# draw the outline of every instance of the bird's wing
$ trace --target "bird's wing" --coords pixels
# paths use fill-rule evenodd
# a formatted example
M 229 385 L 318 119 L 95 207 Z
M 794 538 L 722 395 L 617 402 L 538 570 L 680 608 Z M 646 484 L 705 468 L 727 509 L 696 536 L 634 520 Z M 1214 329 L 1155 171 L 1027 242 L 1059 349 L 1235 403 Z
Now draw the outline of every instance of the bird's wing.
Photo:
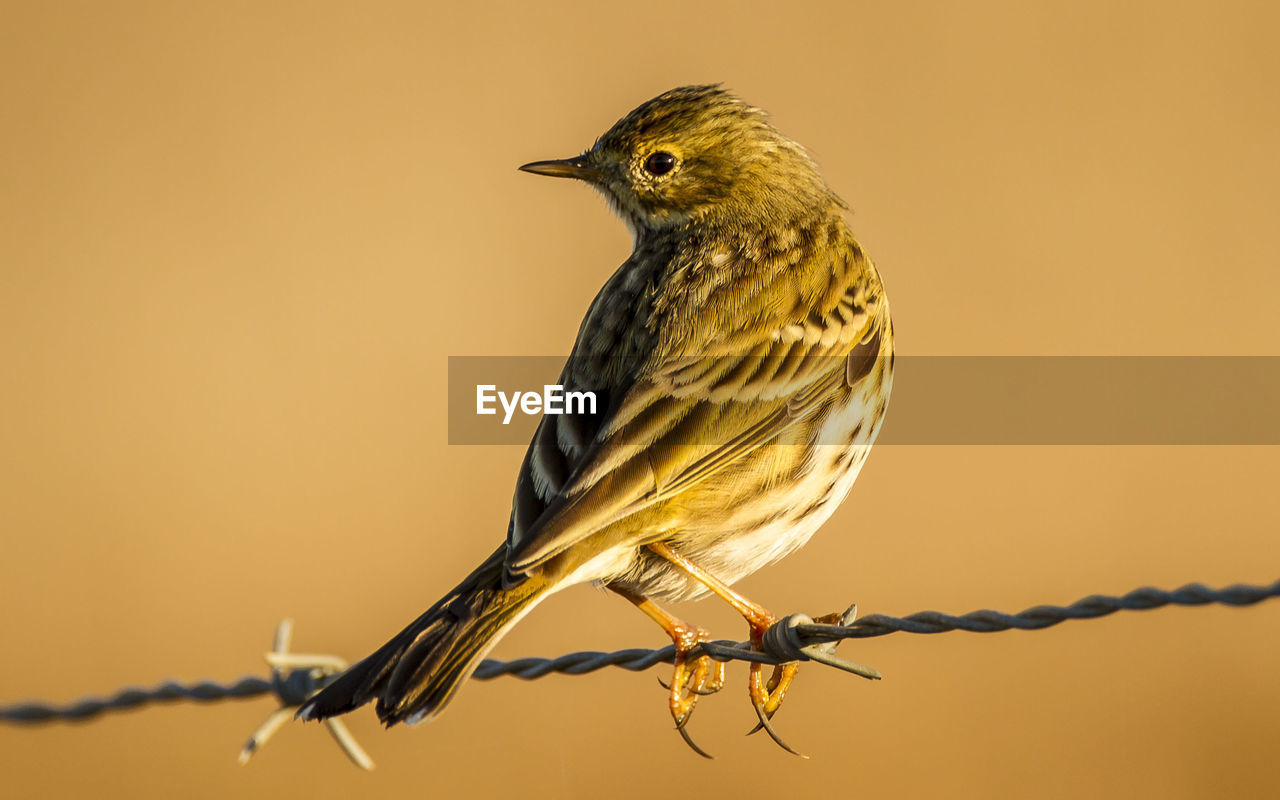
M 641 370 L 604 413 L 592 418 L 580 415 L 543 416 L 518 478 L 508 539 L 507 574 L 513 580 L 580 541 L 623 518 L 683 492 L 739 461 L 824 405 L 836 387 L 853 384 L 871 371 L 879 352 L 888 312 L 876 274 L 854 245 L 856 264 L 809 313 L 782 312 L 775 324 L 751 332 L 728 331 L 711 338 L 701 355 L 669 359 Z

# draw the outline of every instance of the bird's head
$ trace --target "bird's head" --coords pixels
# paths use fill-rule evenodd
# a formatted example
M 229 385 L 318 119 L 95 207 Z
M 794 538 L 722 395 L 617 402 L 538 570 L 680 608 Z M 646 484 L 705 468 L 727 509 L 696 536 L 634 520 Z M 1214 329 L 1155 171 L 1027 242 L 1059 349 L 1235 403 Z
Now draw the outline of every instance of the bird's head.
M 803 210 L 839 203 L 802 147 L 775 130 L 762 110 L 750 106 L 717 85 L 676 88 L 646 102 L 621 119 L 586 152 L 573 158 L 529 163 L 520 168 L 531 173 L 584 180 L 602 192 L 635 233 L 674 227 L 715 217 L 750 219 L 790 218 Z

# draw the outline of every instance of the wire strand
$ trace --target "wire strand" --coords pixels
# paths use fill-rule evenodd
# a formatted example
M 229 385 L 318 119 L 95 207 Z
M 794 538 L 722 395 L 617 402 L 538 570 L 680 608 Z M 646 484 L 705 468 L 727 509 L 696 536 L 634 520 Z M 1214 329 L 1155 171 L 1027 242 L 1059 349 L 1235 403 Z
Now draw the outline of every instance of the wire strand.
M 1219 605 L 1248 606 L 1280 595 L 1280 580 L 1265 586 L 1238 584 L 1215 590 L 1197 582 L 1169 591 L 1144 586 L 1121 596 L 1091 595 L 1067 606 L 1039 605 L 1013 615 L 985 609 L 958 616 L 925 610 L 902 618 L 874 614 L 840 625 L 815 623 L 804 615 L 792 615 L 778 621 L 762 646 L 764 653 L 753 649 L 745 642 L 720 641 L 704 644 L 705 652 L 719 660 L 745 660 L 772 663 L 810 659 L 855 672 L 832 652 L 834 644 L 847 639 L 870 638 L 894 633 L 933 634 L 960 630 L 982 634 L 1010 630 L 1040 630 L 1069 620 L 1098 618 L 1122 611 L 1148 610 L 1171 605 L 1182 606 Z M 185 683 L 169 681 L 152 688 L 128 687 L 104 698 L 90 697 L 64 705 L 36 701 L 0 707 L 0 721 L 31 724 L 55 721 L 85 721 L 106 712 L 137 708 L 150 704 L 184 701 L 209 702 L 274 693 L 285 707 L 294 706 L 335 678 L 337 671 L 331 667 L 320 669 L 306 657 L 297 655 L 300 667 L 274 670 L 272 678 L 245 677 L 227 685 L 208 681 Z M 674 646 L 657 649 L 629 649 L 612 652 L 583 651 L 552 658 L 523 658 L 510 661 L 483 660 L 474 676 L 482 681 L 508 675 L 531 681 L 553 673 L 579 675 L 614 666 L 638 672 L 673 660 Z

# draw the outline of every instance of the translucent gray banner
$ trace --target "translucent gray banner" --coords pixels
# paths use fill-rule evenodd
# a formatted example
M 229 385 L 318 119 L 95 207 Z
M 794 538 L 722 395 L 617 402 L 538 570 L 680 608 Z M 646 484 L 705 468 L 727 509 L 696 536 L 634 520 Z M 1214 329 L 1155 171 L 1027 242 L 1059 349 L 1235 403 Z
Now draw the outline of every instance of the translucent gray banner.
M 878 444 L 1016 445 L 1280 445 L 1280 357 L 907 357 L 895 359 L 893 395 Z M 555 390 L 565 357 L 450 357 L 448 367 L 448 443 L 459 445 L 527 444 L 543 413 L 605 414 L 616 399 L 601 390 L 590 399 Z M 741 369 L 753 369 L 747 358 L 733 359 Z M 760 402 L 750 397 L 727 402 Z M 709 440 L 689 444 L 720 444 Z

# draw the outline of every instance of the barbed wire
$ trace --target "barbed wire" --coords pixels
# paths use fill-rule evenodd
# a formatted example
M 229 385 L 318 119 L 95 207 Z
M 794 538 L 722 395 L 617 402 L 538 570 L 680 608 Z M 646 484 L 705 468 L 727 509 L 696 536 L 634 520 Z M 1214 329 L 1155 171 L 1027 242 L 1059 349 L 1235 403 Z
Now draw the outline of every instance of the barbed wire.
M 701 651 L 719 661 L 740 660 L 771 664 L 810 660 L 871 679 L 881 677 L 874 669 L 838 657 L 833 650 L 840 641 L 884 636 L 893 633 L 934 634 L 955 631 L 986 633 L 1014 630 L 1039 630 L 1071 620 L 1100 618 L 1120 611 L 1150 610 L 1166 606 L 1251 605 L 1280 596 L 1280 579 L 1269 585 L 1234 584 L 1217 590 L 1196 582 L 1170 591 L 1145 586 L 1120 596 L 1091 595 L 1067 606 L 1037 605 L 1014 615 L 985 609 L 957 616 L 926 610 L 902 618 L 876 614 L 856 619 L 856 605 L 833 621 L 817 621 L 801 613 L 781 618 L 766 632 L 760 650 L 748 643 L 720 640 L 701 644 Z M 274 694 L 280 705 L 248 740 L 239 757 L 244 764 L 306 699 L 329 683 L 346 668 L 346 662 L 336 656 L 288 653 L 292 627 L 288 619 L 277 628 L 272 651 L 265 655 L 272 672 L 269 678 L 245 677 L 226 685 L 206 680 L 189 684 L 170 680 L 152 688 L 127 687 L 107 697 L 91 697 L 63 705 L 35 701 L 0 707 L 0 722 L 35 724 L 57 721 L 83 722 L 108 712 L 181 701 L 210 702 Z M 583 651 L 552 658 L 523 658 L 510 661 L 484 660 L 475 672 L 476 679 L 487 680 L 508 675 L 531 681 L 553 673 L 581 675 L 612 666 L 638 672 L 674 660 L 674 646 L 657 649 L 629 649 L 611 652 Z M 359 766 L 371 770 L 373 763 L 337 718 L 324 721 L 346 755 Z

